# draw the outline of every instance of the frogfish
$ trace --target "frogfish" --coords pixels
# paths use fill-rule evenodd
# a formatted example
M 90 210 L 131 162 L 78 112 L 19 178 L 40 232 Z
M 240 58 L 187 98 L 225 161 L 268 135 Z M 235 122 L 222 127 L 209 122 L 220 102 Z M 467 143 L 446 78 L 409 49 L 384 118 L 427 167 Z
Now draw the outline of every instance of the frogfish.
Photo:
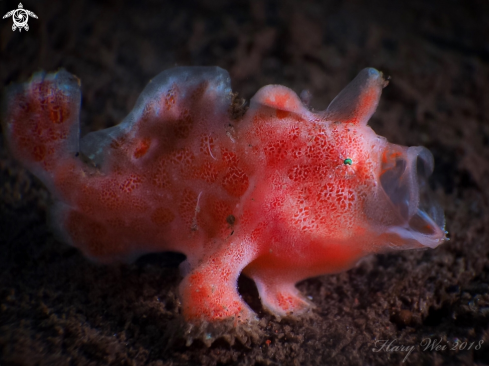
M 292 89 L 279 85 L 264 86 L 252 97 L 247 107 L 237 108 L 228 73 L 219 67 L 176 67 L 164 71 L 149 82 L 127 117 L 119 125 L 86 134 L 81 140 L 79 120 L 81 101 L 80 79 L 64 70 L 48 74 L 36 73 L 28 83 L 12 85 L 6 90 L 2 111 L 2 123 L 7 144 L 12 154 L 48 188 L 54 200 L 51 214 L 55 232 L 89 258 L 102 263 L 131 261 L 146 253 L 170 251 L 183 253 L 187 258 L 181 265 L 183 279 L 179 287 L 182 315 L 189 324 L 212 323 L 227 320 L 244 323 L 256 319 L 256 315 L 241 297 L 237 289 L 237 281 L 241 272 L 255 282 L 264 309 L 277 317 L 300 316 L 314 304 L 294 286 L 298 282 L 310 277 L 341 272 L 350 268 L 367 255 L 395 250 L 438 247 L 446 238 L 444 213 L 427 183 L 435 165 L 433 157 L 427 148 L 395 145 L 378 135 L 366 124 L 377 107 L 386 78 L 375 68 L 364 68 L 337 96 L 324 111 L 313 111 Z

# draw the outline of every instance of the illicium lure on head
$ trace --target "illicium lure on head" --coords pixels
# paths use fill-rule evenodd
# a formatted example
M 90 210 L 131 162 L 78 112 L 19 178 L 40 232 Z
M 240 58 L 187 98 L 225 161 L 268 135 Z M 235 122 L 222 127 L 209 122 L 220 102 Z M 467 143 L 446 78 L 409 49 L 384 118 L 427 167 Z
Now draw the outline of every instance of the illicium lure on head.
M 88 134 L 79 141 L 80 81 L 64 70 L 53 74 L 37 73 L 29 83 L 9 87 L 3 112 L 5 134 L 11 152 L 48 187 L 56 201 L 53 209 L 56 225 L 66 241 L 78 248 L 88 257 L 104 263 L 132 260 L 145 252 L 176 251 L 186 254 L 186 274 L 180 286 L 183 315 L 190 324 L 209 323 L 230 319 L 242 324 L 256 318 L 237 292 L 237 280 L 241 271 L 255 281 L 264 307 L 278 317 L 302 314 L 312 304 L 296 290 L 295 283 L 309 277 L 346 270 L 366 255 L 395 249 L 434 248 L 445 240 L 443 211 L 433 198 L 426 181 L 433 169 L 433 157 L 426 148 L 394 145 L 374 133 L 367 123 L 377 106 L 385 81 L 381 72 L 371 68 L 365 69 L 336 97 L 324 112 L 312 112 L 291 89 L 277 85 L 265 86 L 251 99 L 249 109 L 238 120 L 231 117 L 232 92 L 228 72 L 217 67 L 178 67 L 162 72 L 147 85 L 130 114 L 117 126 Z M 78 152 L 92 163 L 85 164 Z

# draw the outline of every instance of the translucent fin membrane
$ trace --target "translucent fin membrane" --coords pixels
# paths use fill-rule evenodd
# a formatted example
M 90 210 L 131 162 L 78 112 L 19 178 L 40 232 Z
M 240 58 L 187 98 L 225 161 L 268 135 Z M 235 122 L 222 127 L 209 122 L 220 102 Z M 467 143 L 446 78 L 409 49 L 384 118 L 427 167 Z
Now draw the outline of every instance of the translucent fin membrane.
M 361 125 L 366 125 L 369 119 L 376 109 L 379 101 L 382 90 L 388 83 L 381 72 L 373 68 L 365 68 L 342 90 L 330 104 L 324 113 L 324 117 L 328 120 Z
M 389 144 L 383 155 L 382 166 L 382 173 L 380 178 L 381 186 L 392 204 L 401 224 L 388 228 L 387 232 L 396 234 L 407 242 L 416 241 L 424 246 L 435 247 L 444 241 L 445 237 L 444 228 L 445 224 L 443 211 L 436 201 L 428 183 L 428 178 L 432 173 L 434 164 L 432 154 L 425 147 L 415 147 L 405 148 Z

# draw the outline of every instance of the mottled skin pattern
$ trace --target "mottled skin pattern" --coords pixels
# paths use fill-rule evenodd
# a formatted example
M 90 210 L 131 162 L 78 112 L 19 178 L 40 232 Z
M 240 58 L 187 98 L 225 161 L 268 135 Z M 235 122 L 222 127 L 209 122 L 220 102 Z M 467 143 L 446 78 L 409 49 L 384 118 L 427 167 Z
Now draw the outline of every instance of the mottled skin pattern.
M 154 79 L 143 92 L 130 115 L 118 126 L 89 134 L 78 143 L 80 95 L 79 80 L 64 71 L 53 74 L 36 74 L 29 83 L 11 87 L 6 95 L 3 117 L 6 138 L 13 154 L 46 184 L 56 200 L 52 218 L 64 240 L 79 248 L 87 256 L 103 263 L 133 259 L 146 252 L 177 251 L 188 256 L 182 267 L 185 276 L 180 286 L 184 317 L 191 323 L 229 319 L 248 321 L 255 316 L 237 292 L 237 280 L 241 271 L 255 281 L 264 307 L 277 316 L 303 313 L 311 304 L 295 289 L 295 283 L 308 277 L 347 270 L 365 255 L 397 248 L 435 247 L 444 240 L 442 212 L 428 202 L 423 212 L 417 187 L 423 183 L 416 175 L 416 157 L 423 154 L 428 176 L 430 172 L 430 154 L 420 148 L 409 148 L 393 145 L 375 134 L 366 123 L 376 109 L 385 80 L 377 70 L 366 69 L 333 101 L 326 111 L 315 113 L 306 108 L 296 94 L 286 87 L 273 85 L 262 88 L 251 101 L 249 110 L 239 119 L 230 118 L 231 93 L 229 75 L 220 68 L 189 67 L 169 69 Z M 409 166 L 398 172 L 400 164 Z

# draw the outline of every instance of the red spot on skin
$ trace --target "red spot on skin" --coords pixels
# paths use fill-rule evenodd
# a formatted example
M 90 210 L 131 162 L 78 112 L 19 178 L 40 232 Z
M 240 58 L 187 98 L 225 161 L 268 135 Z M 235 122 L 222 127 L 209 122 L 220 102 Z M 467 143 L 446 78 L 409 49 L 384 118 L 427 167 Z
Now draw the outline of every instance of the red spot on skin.
M 283 160 L 287 158 L 289 147 L 286 140 L 278 140 L 280 141 L 275 141 L 267 144 L 264 149 L 264 152 L 268 159 L 268 165 L 280 164 Z
M 49 113 L 51 121 L 56 124 L 59 124 L 64 122 L 64 119 L 62 110 L 59 109 L 59 107 L 52 107 Z
M 209 162 L 205 162 L 204 164 L 195 170 L 195 177 L 203 180 L 207 182 L 211 183 L 216 181 L 219 175 L 219 173 L 218 168 L 211 163 Z
M 157 164 L 154 170 L 152 178 L 152 181 L 155 186 L 161 189 L 169 187 L 170 183 L 170 175 L 168 171 L 169 169 L 166 163 L 166 160 L 163 159 Z
M 236 197 L 240 197 L 245 193 L 248 188 L 249 184 L 249 178 L 242 169 L 235 167 L 230 167 L 227 171 L 223 178 L 222 183 L 223 188 L 231 195 Z
M 221 152 L 222 159 L 227 166 L 235 165 L 238 164 L 238 159 L 236 154 L 232 152 L 225 148 L 223 148 L 222 147 Z
M 123 205 L 123 199 L 121 198 L 119 190 L 117 184 L 117 180 L 113 179 L 109 179 L 111 180 L 106 180 L 100 183 L 101 188 L 100 193 L 100 200 L 105 206 L 111 210 L 115 210 L 120 209 Z
M 278 293 L 277 296 L 278 305 L 285 311 L 295 308 L 294 304 L 295 300 L 292 296 L 286 294 Z
M 134 157 L 137 159 L 138 159 L 144 156 L 147 152 L 151 144 L 151 143 L 150 139 L 142 139 L 137 145 L 134 153 Z
M 49 118 L 51 122 L 57 125 L 63 123 L 70 118 L 71 112 L 70 114 L 69 102 L 65 96 L 57 91 L 53 86 L 50 92 L 52 96 L 48 100 Z
M 217 160 L 215 155 L 215 139 L 211 136 L 206 135 L 201 138 L 200 147 L 200 153 L 204 155 L 207 155 L 211 157 L 215 160 Z
M 140 186 L 143 181 L 142 177 L 136 174 L 131 174 L 130 176 L 121 183 L 119 187 L 122 192 L 126 193 L 130 193 L 132 192 Z
M 195 157 L 189 149 L 185 148 L 184 149 L 180 149 L 171 153 L 169 161 L 173 166 L 178 167 L 182 170 L 186 170 L 190 168 L 195 159 Z

